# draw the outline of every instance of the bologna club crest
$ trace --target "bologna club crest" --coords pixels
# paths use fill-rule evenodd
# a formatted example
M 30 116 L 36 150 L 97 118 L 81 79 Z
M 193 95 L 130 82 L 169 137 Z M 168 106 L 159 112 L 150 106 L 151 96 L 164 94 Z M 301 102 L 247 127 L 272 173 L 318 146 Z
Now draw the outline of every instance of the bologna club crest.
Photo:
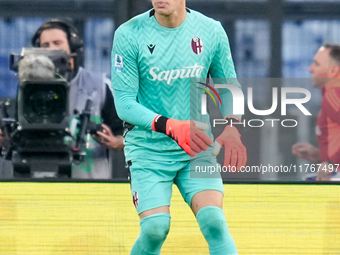
M 133 197 L 133 202 L 135 207 L 137 208 L 138 206 L 138 200 L 139 200 L 137 191 L 133 191 L 133 195 L 132 193 Z
M 194 36 L 191 41 L 191 46 L 194 53 L 198 55 L 202 53 L 203 48 L 203 44 L 200 38 L 196 36 Z

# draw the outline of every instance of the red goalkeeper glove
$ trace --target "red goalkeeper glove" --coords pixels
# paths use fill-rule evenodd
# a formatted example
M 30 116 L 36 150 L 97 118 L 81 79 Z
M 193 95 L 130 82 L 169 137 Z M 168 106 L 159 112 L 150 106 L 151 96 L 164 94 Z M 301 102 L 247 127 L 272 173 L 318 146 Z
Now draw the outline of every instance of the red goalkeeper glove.
M 208 125 L 204 123 L 193 121 L 183 121 L 167 118 L 158 114 L 153 121 L 152 125 L 152 129 L 157 132 L 161 132 L 167 135 L 173 139 L 187 154 L 193 157 L 198 153 L 199 153 L 203 150 L 207 151 L 208 147 L 212 145 L 212 141 L 210 137 L 202 131 L 208 129 Z
M 236 168 L 237 172 L 241 170 L 241 167 L 245 167 L 247 160 L 247 153 L 246 148 L 243 144 L 240 138 L 241 136 L 239 132 L 235 126 L 227 125 L 221 135 L 216 138 L 212 151 L 212 155 L 216 156 L 218 155 L 222 146 L 224 146 L 224 161 L 223 166 L 228 167 L 232 170 Z

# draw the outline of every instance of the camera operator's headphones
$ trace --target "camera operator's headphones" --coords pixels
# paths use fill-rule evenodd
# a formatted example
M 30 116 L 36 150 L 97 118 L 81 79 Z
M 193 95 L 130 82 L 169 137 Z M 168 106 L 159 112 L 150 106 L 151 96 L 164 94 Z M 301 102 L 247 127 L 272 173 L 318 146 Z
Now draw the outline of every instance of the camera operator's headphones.
M 44 30 L 51 29 L 60 29 L 66 33 L 71 52 L 75 54 L 78 50 L 82 50 L 83 46 L 83 40 L 80 38 L 79 33 L 75 26 L 69 21 L 65 19 L 51 19 L 43 24 L 40 28 L 36 31 L 31 40 L 31 43 L 33 47 L 40 47 L 40 38 L 41 34 Z

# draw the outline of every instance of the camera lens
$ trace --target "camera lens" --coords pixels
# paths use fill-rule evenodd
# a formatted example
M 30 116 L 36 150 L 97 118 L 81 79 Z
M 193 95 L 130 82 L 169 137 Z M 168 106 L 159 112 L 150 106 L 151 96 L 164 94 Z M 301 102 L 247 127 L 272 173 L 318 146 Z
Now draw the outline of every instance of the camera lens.
M 53 113 L 54 110 L 56 106 L 59 96 L 56 92 L 52 90 L 47 90 L 49 91 L 38 91 L 31 95 L 30 99 L 32 107 L 32 108 L 36 114 L 41 115 L 45 115 Z
M 31 84 L 25 88 L 24 95 L 24 102 L 25 108 L 23 109 L 24 115 L 28 122 L 37 124 L 60 123 L 63 119 L 66 113 L 67 99 L 67 92 L 65 87 L 54 84 Z

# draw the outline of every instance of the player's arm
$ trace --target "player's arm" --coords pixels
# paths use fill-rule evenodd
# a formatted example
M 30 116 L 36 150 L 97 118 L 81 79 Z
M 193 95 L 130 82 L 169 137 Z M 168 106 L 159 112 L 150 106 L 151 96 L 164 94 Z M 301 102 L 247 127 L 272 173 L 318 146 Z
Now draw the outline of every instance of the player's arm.
M 245 166 L 247 161 L 247 155 L 246 148 L 243 144 L 240 138 L 241 136 L 236 126 L 241 120 L 242 115 L 233 115 L 233 95 L 229 89 L 218 89 L 222 101 L 221 110 L 222 114 L 228 122 L 224 130 L 221 135 L 217 137 L 212 151 L 213 155 L 217 155 L 219 152 L 222 146 L 224 146 L 225 153 L 224 158 L 224 166 L 235 166 L 237 170 L 240 170 L 242 166 Z M 214 34 L 215 34 L 217 43 L 215 52 L 209 72 L 215 83 L 234 85 L 238 89 L 242 88 L 237 80 L 227 35 L 220 23 L 219 23 Z
M 146 130 L 152 130 L 156 132 L 160 132 L 165 134 L 178 143 L 179 146 L 189 155 L 194 156 L 203 150 L 207 150 L 212 143 L 211 139 L 201 130 L 209 127 L 205 126 L 201 127 L 200 123 L 196 123 L 191 121 L 181 121 L 169 118 L 159 115 L 137 102 L 137 95 L 139 88 L 138 54 L 138 46 L 134 44 L 133 40 L 129 40 L 129 38 L 125 36 L 118 30 L 115 35 L 114 40 L 112 54 L 112 83 L 114 90 L 114 96 L 116 109 L 119 117 L 123 120 L 133 125 Z
M 144 129 L 151 129 L 156 132 L 160 132 L 166 134 L 172 139 L 190 156 L 195 156 L 203 150 L 207 150 L 208 146 L 212 145 L 212 140 L 202 130 L 208 130 L 208 125 L 203 123 L 192 121 L 182 121 L 164 117 L 156 114 L 147 108 L 138 103 L 135 96 L 133 93 L 125 92 L 119 90 L 115 92 L 115 103 L 119 117 L 129 123 Z
M 142 129 L 151 130 L 151 125 L 153 120 L 157 114 L 137 102 L 137 94 L 139 90 L 139 84 L 138 55 L 138 47 L 133 37 L 128 34 L 131 31 L 118 28 L 115 34 L 114 38 L 111 58 L 112 68 L 111 73 L 112 85 L 114 92 L 114 101 L 117 113 L 120 119 Z

